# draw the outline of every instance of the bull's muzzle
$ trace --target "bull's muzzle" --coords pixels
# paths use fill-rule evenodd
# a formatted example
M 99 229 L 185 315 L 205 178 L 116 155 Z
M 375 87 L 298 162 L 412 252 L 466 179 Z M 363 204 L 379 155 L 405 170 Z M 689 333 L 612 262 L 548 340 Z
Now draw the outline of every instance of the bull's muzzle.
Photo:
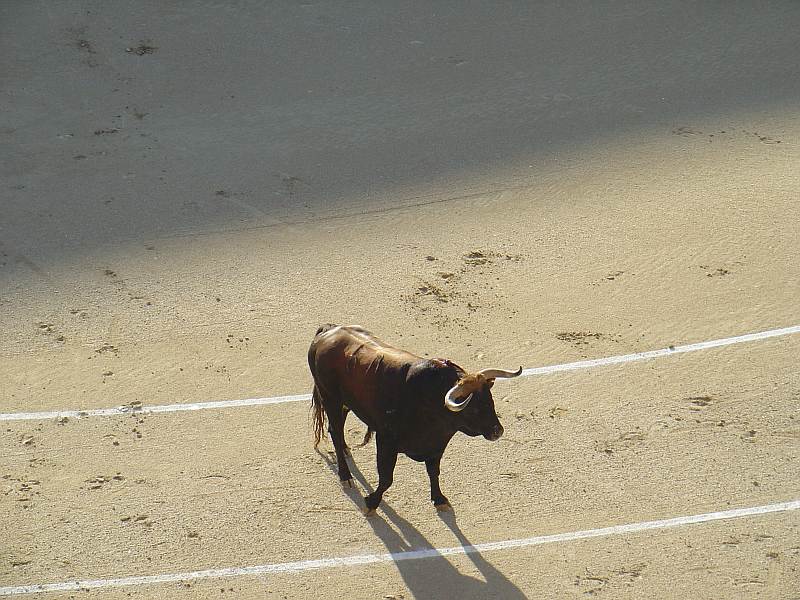
M 499 439 L 504 433 L 504 429 L 501 424 L 496 425 L 492 430 L 483 436 L 490 441 L 495 441 Z

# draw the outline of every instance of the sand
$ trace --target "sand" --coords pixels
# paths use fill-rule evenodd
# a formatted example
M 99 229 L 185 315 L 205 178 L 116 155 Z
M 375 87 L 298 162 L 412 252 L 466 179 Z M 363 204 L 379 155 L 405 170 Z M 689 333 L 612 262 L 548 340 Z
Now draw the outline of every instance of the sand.
M 365 3 L 346 7 L 312 3 L 271 7 L 253 3 L 7 3 L 0 6 L 0 178 L 0 412 L 104 408 L 135 402 L 150 405 L 308 393 L 311 388 L 304 352 L 320 322 L 359 323 L 389 341 L 421 355 L 448 357 L 469 368 L 539 366 L 665 347 L 799 324 L 800 162 L 800 6 L 782 1 L 764 7 L 626 3 L 565 7 Z M 424 468 L 402 458 L 383 510 L 369 521 L 360 514 L 358 495 L 343 493 L 323 454 L 314 453 L 306 404 L 44 422 L 8 420 L 0 429 L 0 520 L 11 533 L 0 544 L 0 586 L 156 574 L 505 540 L 799 499 L 800 381 L 796 367 L 800 336 L 785 337 L 657 360 L 497 383 L 494 396 L 507 434 L 497 443 L 457 436 L 442 461 L 442 487 L 456 511 L 443 519 L 429 506 Z M 444 598 L 601 597 L 794 598 L 800 588 L 800 519 L 787 513 L 663 531 L 472 555 L 309 572 L 84 592 L 85 597 L 251 597 Z M 362 490 L 375 485 L 374 444 L 353 452 Z M 347 436 L 357 441 L 364 428 L 353 418 Z

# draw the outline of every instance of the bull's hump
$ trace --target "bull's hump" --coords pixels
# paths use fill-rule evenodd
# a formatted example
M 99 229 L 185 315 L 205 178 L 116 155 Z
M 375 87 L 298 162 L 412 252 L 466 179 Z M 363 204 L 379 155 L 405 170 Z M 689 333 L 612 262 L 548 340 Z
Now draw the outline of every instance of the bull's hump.
M 464 369 L 452 361 L 448 359 L 440 358 L 432 358 L 428 360 L 431 367 L 435 369 L 453 371 L 460 374 L 465 372 Z
M 433 385 L 437 388 L 442 385 L 449 386 L 459 379 L 462 373 L 461 368 L 450 360 L 439 358 L 425 358 L 417 360 L 408 373 L 408 380 L 424 386 Z

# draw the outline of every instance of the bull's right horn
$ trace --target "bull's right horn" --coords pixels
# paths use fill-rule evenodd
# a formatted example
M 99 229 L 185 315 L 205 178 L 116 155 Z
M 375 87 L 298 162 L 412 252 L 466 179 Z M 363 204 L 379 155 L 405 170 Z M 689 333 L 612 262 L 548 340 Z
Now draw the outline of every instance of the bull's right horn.
M 464 399 L 459 402 L 454 399 L 455 393 L 459 391 L 459 385 L 456 385 L 448 391 L 445 397 L 445 406 L 451 411 L 456 412 L 460 412 L 468 405 L 474 395 L 471 393 Z
M 490 380 L 498 378 L 511 378 L 516 377 L 522 374 L 522 368 L 521 365 L 517 371 L 511 371 L 499 369 L 485 369 L 478 372 L 477 375 L 482 375 L 485 379 Z

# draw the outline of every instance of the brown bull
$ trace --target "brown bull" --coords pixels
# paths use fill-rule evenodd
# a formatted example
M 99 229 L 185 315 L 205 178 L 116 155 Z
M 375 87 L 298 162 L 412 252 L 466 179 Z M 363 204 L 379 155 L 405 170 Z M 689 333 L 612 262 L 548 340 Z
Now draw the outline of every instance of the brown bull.
M 471 374 L 449 360 L 423 358 L 386 344 L 361 327 L 326 325 L 319 328 L 309 350 L 308 359 L 314 382 L 312 398 L 314 415 L 315 448 L 322 439 L 326 414 L 329 433 L 335 448 L 339 475 L 343 485 L 353 487 L 352 476 L 346 461 L 344 426 L 348 411 L 354 412 L 368 427 L 365 444 L 373 431 L 376 437 L 379 484 L 376 490 L 365 498 L 366 514 L 372 514 L 381 502 L 382 495 L 391 486 L 397 455 L 401 452 L 418 462 L 425 462 L 431 485 L 431 499 L 438 510 L 447 510 L 451 506 L 439 487 L 440 460 L 450 439 L 459 431 L 471 436 L 481 435 L 492 441 L 500 438 L 504 431 L 495 411 L 491 390 L 495 379 L 520 376 L 522 368 L 515 372 L 496 369 L 487 369 Z

